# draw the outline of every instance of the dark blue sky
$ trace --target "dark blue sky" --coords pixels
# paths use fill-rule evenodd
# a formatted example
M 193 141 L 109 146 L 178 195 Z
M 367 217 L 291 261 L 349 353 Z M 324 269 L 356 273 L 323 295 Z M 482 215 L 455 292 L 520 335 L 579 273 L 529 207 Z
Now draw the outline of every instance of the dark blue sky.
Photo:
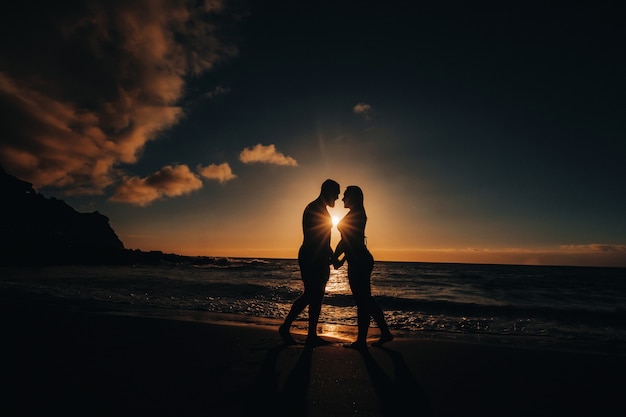
M 29 9 L 1 19 L 12 36 L 2 38 L 0 105 L 4 110 L 0 159 L 8 172 L 34 182 L 45 194 L 61 196 L 80 209 L 105 212 L 127 247 L 232 256 L 294 256 L 299 240 L 299 215 L 325 178 L 333 177 L 343 185 L 357 184 L 365 189 L 371 247 L 385 259 L 626 265 L 626 197 L 622 187 L 626 174 L 624 17 L 624 6 L 519 4 L 478 5 L 474 2 L 334 2 L 307 4 L 283 1 L 225 2 L 221 9 L 192 9 L 184 2 L 144 2 L 128 5 L 123 2 L 80 2 L 81 6 L 32 16 Z M 242 160 L 243 149 L 254 150 L 256 160 Z M 47 108 L 50 117 L 32 116 L 40 108 Z

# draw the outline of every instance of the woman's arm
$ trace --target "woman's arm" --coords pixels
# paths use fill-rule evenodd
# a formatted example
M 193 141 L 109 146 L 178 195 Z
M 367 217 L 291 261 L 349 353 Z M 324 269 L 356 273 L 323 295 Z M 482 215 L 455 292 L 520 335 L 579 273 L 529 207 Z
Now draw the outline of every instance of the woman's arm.
M 345 244 L 342 238 L 337 245 L 332 258 L 332 264 L 335 269 L 339 268 L 344 264 L 345 260 L 345 256 L 340 261 L 339 257 L 343 254 L 345 253 Z

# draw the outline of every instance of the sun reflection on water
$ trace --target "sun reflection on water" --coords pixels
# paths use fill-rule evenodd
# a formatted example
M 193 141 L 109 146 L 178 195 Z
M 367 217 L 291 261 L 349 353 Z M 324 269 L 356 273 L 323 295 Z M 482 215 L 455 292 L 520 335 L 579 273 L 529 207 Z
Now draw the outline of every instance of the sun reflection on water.
M 350 290 L 347 275 L 347 268 L 348 267 L 344 266 L 337 270 L 336 270 L 331 267 L 330 276 L 329 280 L 326 287 L 326 294 L 350 294 Z

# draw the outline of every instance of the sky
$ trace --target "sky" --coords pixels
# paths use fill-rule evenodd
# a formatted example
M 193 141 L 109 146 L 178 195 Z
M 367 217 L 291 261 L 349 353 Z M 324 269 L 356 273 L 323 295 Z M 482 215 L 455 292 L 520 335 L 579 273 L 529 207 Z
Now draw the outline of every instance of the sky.
M 126 248 L 205 256 L 295 258 L 302 238 L 301 216 L 305 205 L 317 197 L 325 178 L 364 189 L 368 246 L 377 260 L 398 261 L 609 266 L 626 267 L 626 106 L 624 5 L 598 3 L 549 5 L 545 2 L 470 2 L 266 1 L 100 0 L 56 2 L 21 2 L 0 17 L 0 162 L 7 172 L 32 183 L 43 196 L 62 199 L 81 212 L 97 211 L 107 216 Z M 340 218 L 345 212 L 340 198 L 330 213 Z

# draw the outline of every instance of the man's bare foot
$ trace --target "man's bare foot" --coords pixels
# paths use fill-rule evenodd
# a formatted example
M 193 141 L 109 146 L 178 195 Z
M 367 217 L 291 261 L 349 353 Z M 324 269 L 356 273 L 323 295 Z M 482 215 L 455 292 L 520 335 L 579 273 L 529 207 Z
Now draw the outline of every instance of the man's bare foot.
M 391 333 L 387 333 L 381 335 L 378 341 L 372 343 L 372 346 L 381 346 L 386 343 L 392 341 L 394 337 Z
M 297 344 L 296 340 L 292 337 L 289 331 L 289 328 L 283 324 L 279 328 L 279 334 L 285 345 L 293 345 Z
M 331 342 L 328 341 L 318 336 L 308 336 L 306 340 L 306 346 L 311 347 L 321 346 L 330 344 Z

